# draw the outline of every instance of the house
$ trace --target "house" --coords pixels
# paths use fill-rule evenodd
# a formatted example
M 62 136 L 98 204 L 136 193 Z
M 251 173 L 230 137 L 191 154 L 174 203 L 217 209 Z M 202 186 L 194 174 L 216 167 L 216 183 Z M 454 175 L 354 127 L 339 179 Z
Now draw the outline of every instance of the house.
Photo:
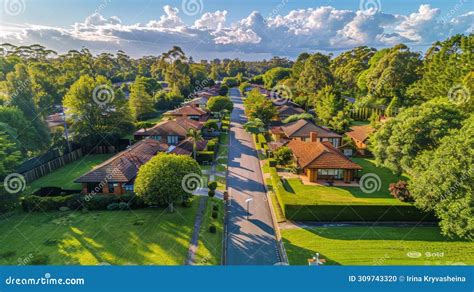
M 310 141 L 310 133 L 316 133 L 316 140 L 320 142 L 328 141 L 336 148 L 340 146 L 342 140 L 342 136 L 326 128 L 320 127 L 309 121 L 302 119 L 283 125 L 270 128 L 270 131 L 275 141 L 279 141 L 280 139 L 284 139 L 306 141 Z
M 293 140 L 289 141 L 287 145 L 292 151 L 298 166 L 303 172 L 310 182 L 315 182 L 319 180 L 341 180 L 346 183 L 354 181 L 357 176 L 357 171 L 362 169 L 361 166 L 353 162 L 343 154 L 328 141 L 323 141 L 321 142 L 317 140 L 317 133 L 312 132 L 310 141 Z
M 169 150 L 169 153 L 177 154 L 182 155 L 192 155 L 193 151 L 194 143 L 192 139 L 190 138 L 186 138 L 185 140 L 181 141 L 178 145 L 174 146 L 170 146 Z M 198 151 L 202 151 L 206 150 L 208 142 L 208 140 L 201 140 L 196 143 L 196 150 Z
M 201 108 L 197 105 L 195 104 L 191 104 L 193 105 L 185 105 L 181 107 L 174 110 L 168 112 L 163 115 L 168 116 L 175 118 L 185 118 L 197 121 L 206 121 L 209 117 L 209 113 L 205 110 Z
M 208 98 L 206 97 L 200 96 L 202 97 L 197 97 L 183 103 L 184 105 L 188 105 L 198 107 L 204 110 L 205 108 L 206 110 Z
M 134 133 L 134 139 L 141 139 L 149 137 L 155 140 L 161 141 L 169 145 L 178 145 L 181 141 L 185 139 L 188 132 L 191 129 L 201 130 L 204 125 L 200 122 L 185 118 L 178 118 L 174 120 L 169 120 L 163 121 L 159 123 L 153 127 L 148 129 L 140 129 Z
M 290 105 L 282 105 L 277 107 L 277 113 L 278 119 L 283 121 L 284 120 L 290 116 L 295 115 L 297 115 L 305 113 L 305 111 L 301 108 L 296 106 Z
M 139 168 L 158 153 L 167 151 L 169 147 L 168 145 L 159 141 L 151 139 L 145 139 L 138 142 L 129 148 L 115 155 L 92 170 L 75 180 L 76 183 L 82 183 L 82 193 L 99 193 L 122 194 L 128 191 L 133 191 L 133 185 Z
M 368 125 L 364 125 L 360 126 L 355 126 L 351 127 L 351 131 L 347 132 L 346 135 L 351 138 L 355 145 L 359 154 L 364 155 L 368 154 L 367 148 L 367 144 L 369 136 L 374 132 L 374 128 L 372 126 Z

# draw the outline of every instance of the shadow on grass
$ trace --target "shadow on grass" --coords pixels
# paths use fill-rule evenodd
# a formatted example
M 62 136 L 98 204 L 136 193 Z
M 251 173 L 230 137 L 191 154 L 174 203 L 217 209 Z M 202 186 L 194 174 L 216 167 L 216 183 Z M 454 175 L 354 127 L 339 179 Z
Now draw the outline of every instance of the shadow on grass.
M 313 257 L 317 251 L 310 250 L 293 244 L 287 239 L 283 239 L 283 241 L 288 258 L 291 265 L 309 265 L 307 260 Z M 321 253 L 320 252 L 319 259 L 324 259 L 327 261 L 322 265 L 341 265 L 340 263 L 332 259 Z

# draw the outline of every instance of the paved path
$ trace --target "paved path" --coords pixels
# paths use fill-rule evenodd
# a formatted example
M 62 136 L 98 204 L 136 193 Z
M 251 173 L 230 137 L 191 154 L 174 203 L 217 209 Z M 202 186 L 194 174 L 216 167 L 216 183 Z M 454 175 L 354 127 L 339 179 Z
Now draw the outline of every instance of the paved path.
M 242 126 L 247 120 L 244 114 L 242 99 L 238 90 L 234 87 L 230 92 L 235 106 L 231 116 L 231 121 L 227 185 L 231 199 L 226 221 L 228 234 L 227 240 L 226 265 L 272 265 L 281 262 L 278 255 L 273 222 L 270 209 L 266 198 L 260 166 L 254 146 L 252 136 L 244 130 Z M 249 198 L 253 199 L 250 205 L 250 219 L 247 221 L 247 205 L 245 200 Z
M 197 251 L 199 238 L 200 229 L 202 221 L 203 213 L 204 215 L 207 199 L 206 197 L 201 197 L 200 200 L 198 209 L 195 221 L 194 228 L 187 256 L 185 263 L 185 265 L 190 265 L 194 264 L 195 256 L 195 252 Z

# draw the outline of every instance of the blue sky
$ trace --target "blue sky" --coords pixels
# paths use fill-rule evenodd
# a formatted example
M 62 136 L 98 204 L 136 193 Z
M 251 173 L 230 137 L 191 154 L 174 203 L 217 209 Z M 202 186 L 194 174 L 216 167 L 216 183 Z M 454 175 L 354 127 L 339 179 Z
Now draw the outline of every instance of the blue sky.
M 303 51 L 319 51 L 336 53 L 360 45 L 384 47 L 403 42 L 417 50 L 423 50 L 435 40 L 443 39 L 455 33 L 472 33 L 474 18 L 474 0 L 435 1 L 411 0 L 402 1 L 386 0 L 297 1 L 285 0 L 226 0 L 186 0 L 164 1 L 142 0 L 129 1 L 109 0 L 41 0 L 2 0 L 0 19 L 0 40 L 17 44 L 40 43 L 61 52 L 86 46 L 94 52 L 124 50 L 134 56 L 160 53 L 175 44 L 181 46 L 197 59 L 217 57 L 238 57 L 246 59 L 266 58 L 277 55 L 293 58 Z

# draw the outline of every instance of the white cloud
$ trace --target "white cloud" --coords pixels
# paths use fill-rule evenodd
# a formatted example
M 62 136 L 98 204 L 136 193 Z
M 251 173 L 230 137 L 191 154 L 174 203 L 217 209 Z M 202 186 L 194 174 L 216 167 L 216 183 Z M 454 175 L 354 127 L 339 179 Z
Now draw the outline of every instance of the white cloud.
M 417 11 L 407 15 L 377 13 L 370 16 L 359 11 L 340 10 L 330 6 L 295 10 L 291 11 L 285 15 L 277 15 L 264 19 L 260 13 L 255 11 L 245 18 L 230 24 L 226 23 L 227 11 L 206 12 L 191 25 L 186 25 L 179 16 L 179 9 L 167 5 L 163 7 L 164 13 L 156 20 L 152 20 L 145 24 L 126 24 L 116 16 L 108 17 L 95 13 L 86 18 L 84 22 L 76 23 L 70 27 L 49 27 L 33 25 L 2 27 L 0 35 L 0 42 L 11 42 L 15 44 L 23 44 L 40 43 L 60 52 L 85 46 L 95 52 L 124 50 L 134 56 L 152 54 L 156 55 L 167 50 L 174 45 L 180 46 L 195 58 L 231 57 L 236 54 L 240 56 L 262 54 L 268 56 L 277 55 L 293 57 L 304 51 L 339 51 L 362 45 L 381 47 L 403 42 L 412 46 L 424 46 L 453 34 L 473 32 L 474 12 L 452 17 L 447 21 L 440 21 L 442 11 L 429 5 L 421 5 Z

